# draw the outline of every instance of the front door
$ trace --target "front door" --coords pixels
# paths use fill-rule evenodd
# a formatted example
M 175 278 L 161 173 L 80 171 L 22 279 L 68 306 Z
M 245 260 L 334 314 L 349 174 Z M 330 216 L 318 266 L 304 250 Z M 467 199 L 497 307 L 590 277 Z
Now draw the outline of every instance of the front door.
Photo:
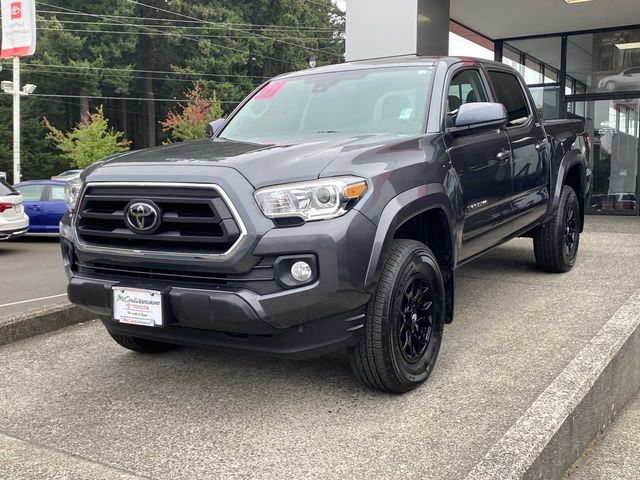
M 511 206 L 509 200 L 512 190 L 510 147 L 506 131 L 503 129 L 461 136 L 445 135 L 445 142 L 448 149 L 451 161 L 460 179 L 466 219 L 464 224 L 459 260 L 464 261 L 493 246 L 510 235 L 510 229 L 508 223 L 511 216 Z M 478 69 L 466 68 L 456 73 L 451 80 L 449 90 L 447 121 L 454 122 L 457 109 L 464 103 L 489 101 L 487 85 Z

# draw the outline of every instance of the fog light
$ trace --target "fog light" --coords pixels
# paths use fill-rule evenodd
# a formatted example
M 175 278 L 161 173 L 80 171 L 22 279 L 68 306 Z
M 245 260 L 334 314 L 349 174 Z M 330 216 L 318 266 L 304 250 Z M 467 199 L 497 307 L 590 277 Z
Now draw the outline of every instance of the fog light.
M 311 266 L 307 262 L 299 261 L 292 265 L 291 270 L 291 274 L 293 278 L 297 281 L 301 282 L 305 282 L 309 280 L 313 274 Z

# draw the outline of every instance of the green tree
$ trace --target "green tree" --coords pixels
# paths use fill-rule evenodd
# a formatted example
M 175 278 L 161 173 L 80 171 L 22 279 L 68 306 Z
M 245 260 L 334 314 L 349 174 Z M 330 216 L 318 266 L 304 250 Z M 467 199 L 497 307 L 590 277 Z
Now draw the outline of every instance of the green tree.
M 163 131 L 170 133 L 171 141 L 179 142 L 193 140 L 203 139 L 205 136 L 206 125 L 210 122 L 222 117 L 224 113 L 214 93 L 213 98 L 207 99 L 202 96 L 202 88 L 196 83 L 192 89 L 188 90 L 185 94 L 188 100 L 186 104 L 180 104 L 180 112 L 169 111 L 164 121 L 160 121 Z
M 123 133 L 109 128 L 108 120 L 104 116 L 103 109 L 101 105 L 91 114 L 88 123 L 80 123 L 71 131 L 65 133 L 53 127 L 45 116 L 44 123 L 49 132 L 45 138 L 53 143 L 63 156 L 71 161 L 72 165 L 81 168 L 85 168 L 99 160 L 114 154 L 128 151 L 130 147 L 130 142 L 123 138 Z

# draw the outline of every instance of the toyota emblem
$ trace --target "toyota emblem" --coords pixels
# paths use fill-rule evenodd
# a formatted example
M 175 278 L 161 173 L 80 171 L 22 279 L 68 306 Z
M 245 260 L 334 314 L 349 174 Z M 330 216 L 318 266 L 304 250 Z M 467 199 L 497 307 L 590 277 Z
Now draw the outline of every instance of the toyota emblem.
M 160 223 L 160 212 L 158 207 L 153 202 L 147 201 L 136 201 L 131 203 L 130 203 L 126 210 L 125 218 L 125 222 L 128 228 L 135 233 L 146 234 L 153 233 L 158 227 Z

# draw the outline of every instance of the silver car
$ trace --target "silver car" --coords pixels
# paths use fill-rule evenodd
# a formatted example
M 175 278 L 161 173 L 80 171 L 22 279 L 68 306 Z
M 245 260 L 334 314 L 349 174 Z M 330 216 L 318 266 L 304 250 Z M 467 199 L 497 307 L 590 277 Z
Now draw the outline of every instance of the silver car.
M 598 85 L 599 89 L 603 89 L 608 91 L 625 90 L 631 90 L 640 89 L 640 66 L 636 66 L 622 71 L 619 74 L 605 77 L 600 80 Z

